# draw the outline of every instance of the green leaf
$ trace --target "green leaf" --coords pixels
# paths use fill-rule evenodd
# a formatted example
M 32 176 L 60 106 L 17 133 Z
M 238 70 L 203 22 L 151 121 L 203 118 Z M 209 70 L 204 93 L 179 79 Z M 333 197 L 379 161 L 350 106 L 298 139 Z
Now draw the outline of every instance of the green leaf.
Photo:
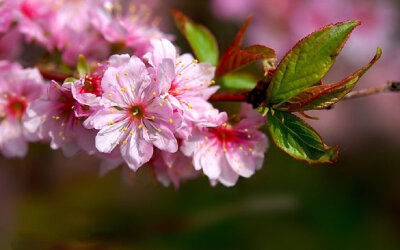
M 271 111 L 267 113 L 268 123 L 268 127 L 274 142 L 283 151 L 296 159 L 306 161 L 311 164 L 332 163 L 336 161 L 338 156 L 338 146 L 329 147 L 324 144 L 320 136 L 307 124 L 295 115 L 277 110 Z
M 223 88 L 230 89 L 234 89 L 243 90 L 252 89 L 256 86 L 258 79 L 254 76 L 248 73 L 236 72 L 225 75 L 219 79 L 217 83 Z
M 77 79 L 74 77 L 67 77 L 64 81 L 64 83 L 71 82 L 75 82 Z
M 198 59 L 202 62 L 208 62 L 215 66 L 218 62 L 219 55 L 218 46 L 216 41 L 213 35 L 207 28 L 202 25 L 198 24 L 194 22 L 182 13 L 176 10 L 172 10 L 171 12 L 179 29 L 185 37 L 189 43 L 194 53 Z
M 319 83 L 332 66 L 336 58 L 353 29 L 361 23 L 358 21 L 348 21 L 327 26 L 311 34 L 296 44 L 286 55 L 278 65 L 274 76 L 271 81 L 267 96 L 269 103 L 274 104 L 280 103 L 300 93 L 307 88 Z
M 382 51 L 378 46 L 375 57 L 365 66 L 350 76 L 340 82 L 331 84 L 326 84 L 315 86 L 309 88 L 297 95 L 284 102 L 274 106 L 274 108 L 290 112 L 303 111 L 310 110 L 325 109 L 339 101 L 354 88 L 356 84 L 363 74 L 365 74 L 379 59 L 381 57 Z
M 84 55 L 79 55 L 79 57 L 77 65 L 77 70 L 80 77 L 82 77 L 90 74 L 90 68 L 88 63 Z
M 276 57 L 275 51 L 272 49 L 262 45 L 253 45 L 246 48 L 242 49 L 241 48 L 243 37 L 250 21 L 252 16 L 249 16 L 237 34 L 235 40 L 231 46 L 229 46 L 222 56 L 218 64 L 216 71 L 216 77 L 219 77 L 225 74 L 238 69 L 253 62 L 264 59 L 275 59 Z

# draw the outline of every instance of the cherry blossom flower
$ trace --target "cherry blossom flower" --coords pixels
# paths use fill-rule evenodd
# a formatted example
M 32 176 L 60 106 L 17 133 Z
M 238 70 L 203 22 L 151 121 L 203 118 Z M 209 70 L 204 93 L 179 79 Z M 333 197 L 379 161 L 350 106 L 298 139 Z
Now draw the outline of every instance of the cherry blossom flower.
M 56 13 L 52 4 L 52 1 L 30 0 L 21 0 L 18 6 L 18 28 L 21 33 L 25 35 L 26 40 L 30 42 L 34 41 L 45 47 L 47 50 L 52 51 L 54 47 L 54 42 L 52 38 L 52 24 Z
M 116 0 L 114 1 L 102 1 L 102 4 L 97 5 L 97 8 L 92 8 L 90 14 L 91 20 L 93 25 L 104 37 L 109 43 L 121 43 L 130 48 L 135 49 L 135 55 L 141 56 L 151 49 L 149 40 L 159 38 L 172 38 L 159 31 L 157 27 L 160 20 L 157 18 L 152 18 L 150 8 L 143 4 L 138 7 L 133 3 L 130 3 L 128 7 L 120 3 L 121 2 Z
M 24 34 L 27 40 L 36 42 L 51 52 L 56 49 L 62 52 L 62 56 L 63 62 L 73 66 L 77 61 L 79 54 L 84 54 L 89 61 L 105 59 L 109 53 L 117 48 L 129 47 L 135 50 L 135 54 L 140 56 L 147 52 L 150 48 L 150 40 L 155 38 L 170 37 L 161 32 L 157 27 L 158 23 L 157 18 L 152 20 L 149 8 L 142 5 L 138 8 L 131 4 L 127 13 L 122 12 L 124 9 L 119 1 L 97 0 L 76 0 L 72 1 L 68 0 L 53 1 L 29 0 L 20 0 L 14 9 L 18 9 L 18 28 L 21 33 Z
M 96 153 L 94 142 L 96 131 L 87 129 L 83 127 L 83 119 L 76 116 L 75 111 L 80 104 L 74 99 L 71 90 L 71 83 L 64 83 L 61 87 L 57 82 L 53 81 L 48 85 L 47 97 L 34 101 L 27 111 L 27 116 L 25 122 L 25 128 L 29 133 L 30 140 L 44 140 L 51 139 L 50 147 L 55 150 L 61 148 L 66 156 L 71 156 L 75 154 L 81 149 L 90 154 Z
M 42 77 L 36 69 L 23 69 L 20 65 L 10 63 L 6 61 L 0 61 L 0 151 L 7 157 L 23 157 L 27 154 L 28 146 L 26 132 L 24 126 L 25 122 L 26 110 L 31 104 L 31 102 L 38 98 L 43 94 L 45 85 L 44 85 Z
M 0 32 L 6 32 L 10 27 L 12 22 L 15 18 L 17 6 L 17 0 L 0 0 Z
M 22 49 L 22 37 L 20 33 L 15 29 L 10 29 L 9 31 L 1 35 L 0 36 L 0 59 L 5 60 L 12 60 L 16 58 L 20 53 Z
M 128 55 L 115 55 L 110 58 L 109 62 L 109 66 L 105 72 L 101 83 L 103 92 L 104 106 L 91 115 L 85 122 L 86 125 L 92 126 L 96 129 L 100 130 L 96 137 L 96 146 L 99 151 L 105 153 L 110 153 L 118 146 L 122 156 L 130 168 L 136 171 L 141 166 L 150 160 L 153 154 L 153 146 L 165 151 L 172 153 L 176 152 L 178 148 L 177 140 L 173 134 L 177 126 L 173 118 L 173 110 L 169 103 L 160 97 L 160 92 L 159 85 L 148 71 L 144 63 L 136 56 L 129 57 Z
M 79 117 L 87 117 L 95 111 L 98 107 L 102 105 L 102 97 L 104 92 L 102 88 L 101 83 L 104 73 L 109 64 L 105 63 L 103 64 L 98 64 L 97 69 L 92 73 L 88 75 L 82 77 L 71 84 L 71 91 L 73 96 L 76 101 L 80 103 L 79 108 L 75 110 L 75 114 Z
M 192 162 L 192 158 L 184 155 L 179 151 L 176 153 L 169 153 L 164 151 L 156 150 L 154 153 L 153 160 L 151 161 L 151 165 L 155 175 L 156 179 L 160 182 L 165 186 L 169 186 L 172 182 L 175 188 L 178 188 L 181 181 L 183 181 L 196 178 L 200 172 L 195 170 Z
M 209 87 L 213 82 L 215 68 L 207 63 L 199 63 L 189 54 L 184 54 L 177 57 L 177 52 L 173 44 L 169 41 L 165 39 L 156 39 L 151 41 L 153 50 L 144 56 L 156 70 L 160 78 L 164 78 L 164 85 L 161 86 L 162 91 L 168 93 L 167 98 L 173 107 L 178 110 L 184 119 L 188 123 L 192 122 L 197 123 L 201 122 L 204 123 L 209 121 L 206 117 L 207 113 L 213 110 L 212 105 L 206 100 L 218 90 L 218 86 Z
M 109 44 L 101 38 L 98 34 L 93 31 L 89 31 L 80 33 L 64 30 L 63 33 L 66 34 L 70 34 L 66 43 L 64 43 L 64 46 L 59 47 L 59 50 L 63 51 L 62 56 L 62 61 L 68 65 L 76 65 L 80 54 L 84 55 L 86 59 L 90 62 L 101 61 L 105 59 L 109 56 Z M 69 37 L 73 37 L 75 39 L 70 39 Z
M 182 151 L 186 156 L 193 156 L 193 162 L 196 170 L 203 170 L 204 174 L 209 177 L 213 185 L 219 182 L 226 186 L 232 186 L 236 184 L 239 176 L 250 177 L 254 172 L 262 167 L 265 152 L 268 144 L 266 136 L 261 132 L 257 130 L 257 127 L 263 124 L 264 120 L 262 116 L 251 108 L 248 104 L 244 104 L 240 115 L 244 118 L 235 124 L 232 120 L 228 120 L 226 113 L 219 118 L 219 126 L 211 128 L 205 127 L 198 127 L 194 132 L 192 137 L 188 140 L 183 142 Z

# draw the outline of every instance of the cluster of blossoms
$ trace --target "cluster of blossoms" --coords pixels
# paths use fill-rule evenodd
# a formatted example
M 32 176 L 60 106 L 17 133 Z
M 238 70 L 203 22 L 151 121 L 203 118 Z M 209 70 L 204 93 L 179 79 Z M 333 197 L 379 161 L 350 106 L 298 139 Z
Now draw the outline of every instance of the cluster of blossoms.
M 111 54 L 121 50 L 134 51 L 138 55 L 142 55 L 150 49 L 150 39 L 169 38 L 169 36 L 162 33 L 157 27 L 160 20 L 152 17 L 150 9 L 139 0 L 131 1 L 103 0 L 0 0 L 0 48 L 8 48 L 0 51 L 0 58 L 9 60 L 15 58 L 21 49 L 21 42 L 24 37 L 26 42 L 33 42 L 51 53 L 58 51 L 62 53 L 62 62 L 71 66 L 76 64 L 79 54 L 83 54 L 90 60 L 104 60 Z
M 125 54 L 112 56 L 106 61 L 98 65 L 93 72 L 78 79 L 67 79 L 63 84 L 52 81 L 46 84 L 36 69 L 23 69 L 17 65 L 2 61 L 0 78 L 1 112 L 0 132 L 1 134 L 0 149 L 6 157 L 25 156 L 27 149 L 27 141 L 35 141 L 50 142 L 51 149 L 60 149 L 69 157 L 82 150 L 103 159 L 102 171 L 108 171 L 124 163 L 132 170 L 136 171 L 144 166 L 153 170 L 157 179 L 165 185 L 172 183 L 177 187 L 180 181 L 198 176 L 201 171 L 208 177 L 213 185 L 220 183 L 227 186 L 233 186 L 237 181 L 239 176 L 249 177 L 258 169 L 262 167 L 264 155 L 267 148 L 267 137 L 257 129 L 265 122 L 263 117 L 244 103 L 241 113 L 230 118 L 225 112 L 220 112 L 206 100 L 219 89 L 216 85 L 212 87 L 215 68 L 207 63 L 200 63 L 189 54 L 178 55 L 175 46 L 167 39 L 153 39 L 150 43 L 150 49 L 141 57 Z

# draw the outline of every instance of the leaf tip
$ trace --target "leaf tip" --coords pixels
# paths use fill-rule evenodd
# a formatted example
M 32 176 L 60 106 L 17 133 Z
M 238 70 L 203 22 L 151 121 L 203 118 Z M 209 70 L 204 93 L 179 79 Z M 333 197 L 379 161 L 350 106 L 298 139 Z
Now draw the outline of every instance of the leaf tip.
M 331 153 L 330 155 L 330 159 L 329 163 L 336 163 L 338 160 L 339 151 L 339 147 L 338 145 L 334 145 L 334 146 L 329 147 L 329 152 Z
M 344 25 L 348 25 L 352 28 L 354 28 L 362 24 L 363 23 L 359 20 L 354 19 L 350 19 L 350 20 L 339 23 L 340 24 Z

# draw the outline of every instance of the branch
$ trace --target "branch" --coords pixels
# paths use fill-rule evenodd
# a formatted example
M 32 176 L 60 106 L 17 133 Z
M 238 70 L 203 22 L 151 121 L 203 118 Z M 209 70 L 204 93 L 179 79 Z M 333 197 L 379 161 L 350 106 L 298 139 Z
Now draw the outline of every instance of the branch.
M 389 92 L 400 92 L 400 82 L 389 81 L 385 84 L 377 87 L 364 89 L 356 91 L 353 91 L 347 94 L 343 99 L 344 100 L 353 99 L 357 98 L 364 97 L 380 93 Z M 247 96 L 248 97 L 249 92 L 245 92 L 243 93 L 232 93 L 228 94 L 220 93 L 215 94 L 210 97 L 209 101 L 215 101 L 238 102 L 248 102 Z
M 399 92 L 400 90 L 400 82 L 396 82 L 388 81 L 387 83 L 381 86 L 376 87 L 372 88 L 364 89 L 356 91 L 353 91 L 347 94 L 343 99 L 343 100 L 359 98 L 359 97 L 363 97 L 380 93 L 387 92 Z
M 248 98 L 248 92 L 243 92 L 245 93 L 217 93 L 212 95 L 209 99 L 209 101 L 217 102 L 221 101 L 230 102 L 247 102 Z
M 42 69 L 39 69 L 40 72 L 43 78 L 48 80 L 52 80 L 60 82 L 64 82 L 64 80 L 68 78 L 68 76 L 63 74 L 57 73 L 46 71 Z
M 250 92 L 236 93 L 217 93 L 212 95 L 209 99 L 209 101 L 216 102 L 248 102 L 253 104 L 254 101 L 260 102 L 262 100 L 253 100 L 256 99 L 260 99 L 261 95 L 265 97 L 265 86 L 261 80 L 258 85 L 254 90 Z M 400 82 L 392 81 L 388 81 L 387 83 L 381 86 L 359 90 L 348 93 L 343 99 L 344 100 L 353 99 L 372 95 L 380 93 L 389 92 L 400 92 Z M 44 70 L 40 70 L 41 75 L 48 80 L 53 80 L 63 82 L 69 76 L 61 74 L 50 72 Z

